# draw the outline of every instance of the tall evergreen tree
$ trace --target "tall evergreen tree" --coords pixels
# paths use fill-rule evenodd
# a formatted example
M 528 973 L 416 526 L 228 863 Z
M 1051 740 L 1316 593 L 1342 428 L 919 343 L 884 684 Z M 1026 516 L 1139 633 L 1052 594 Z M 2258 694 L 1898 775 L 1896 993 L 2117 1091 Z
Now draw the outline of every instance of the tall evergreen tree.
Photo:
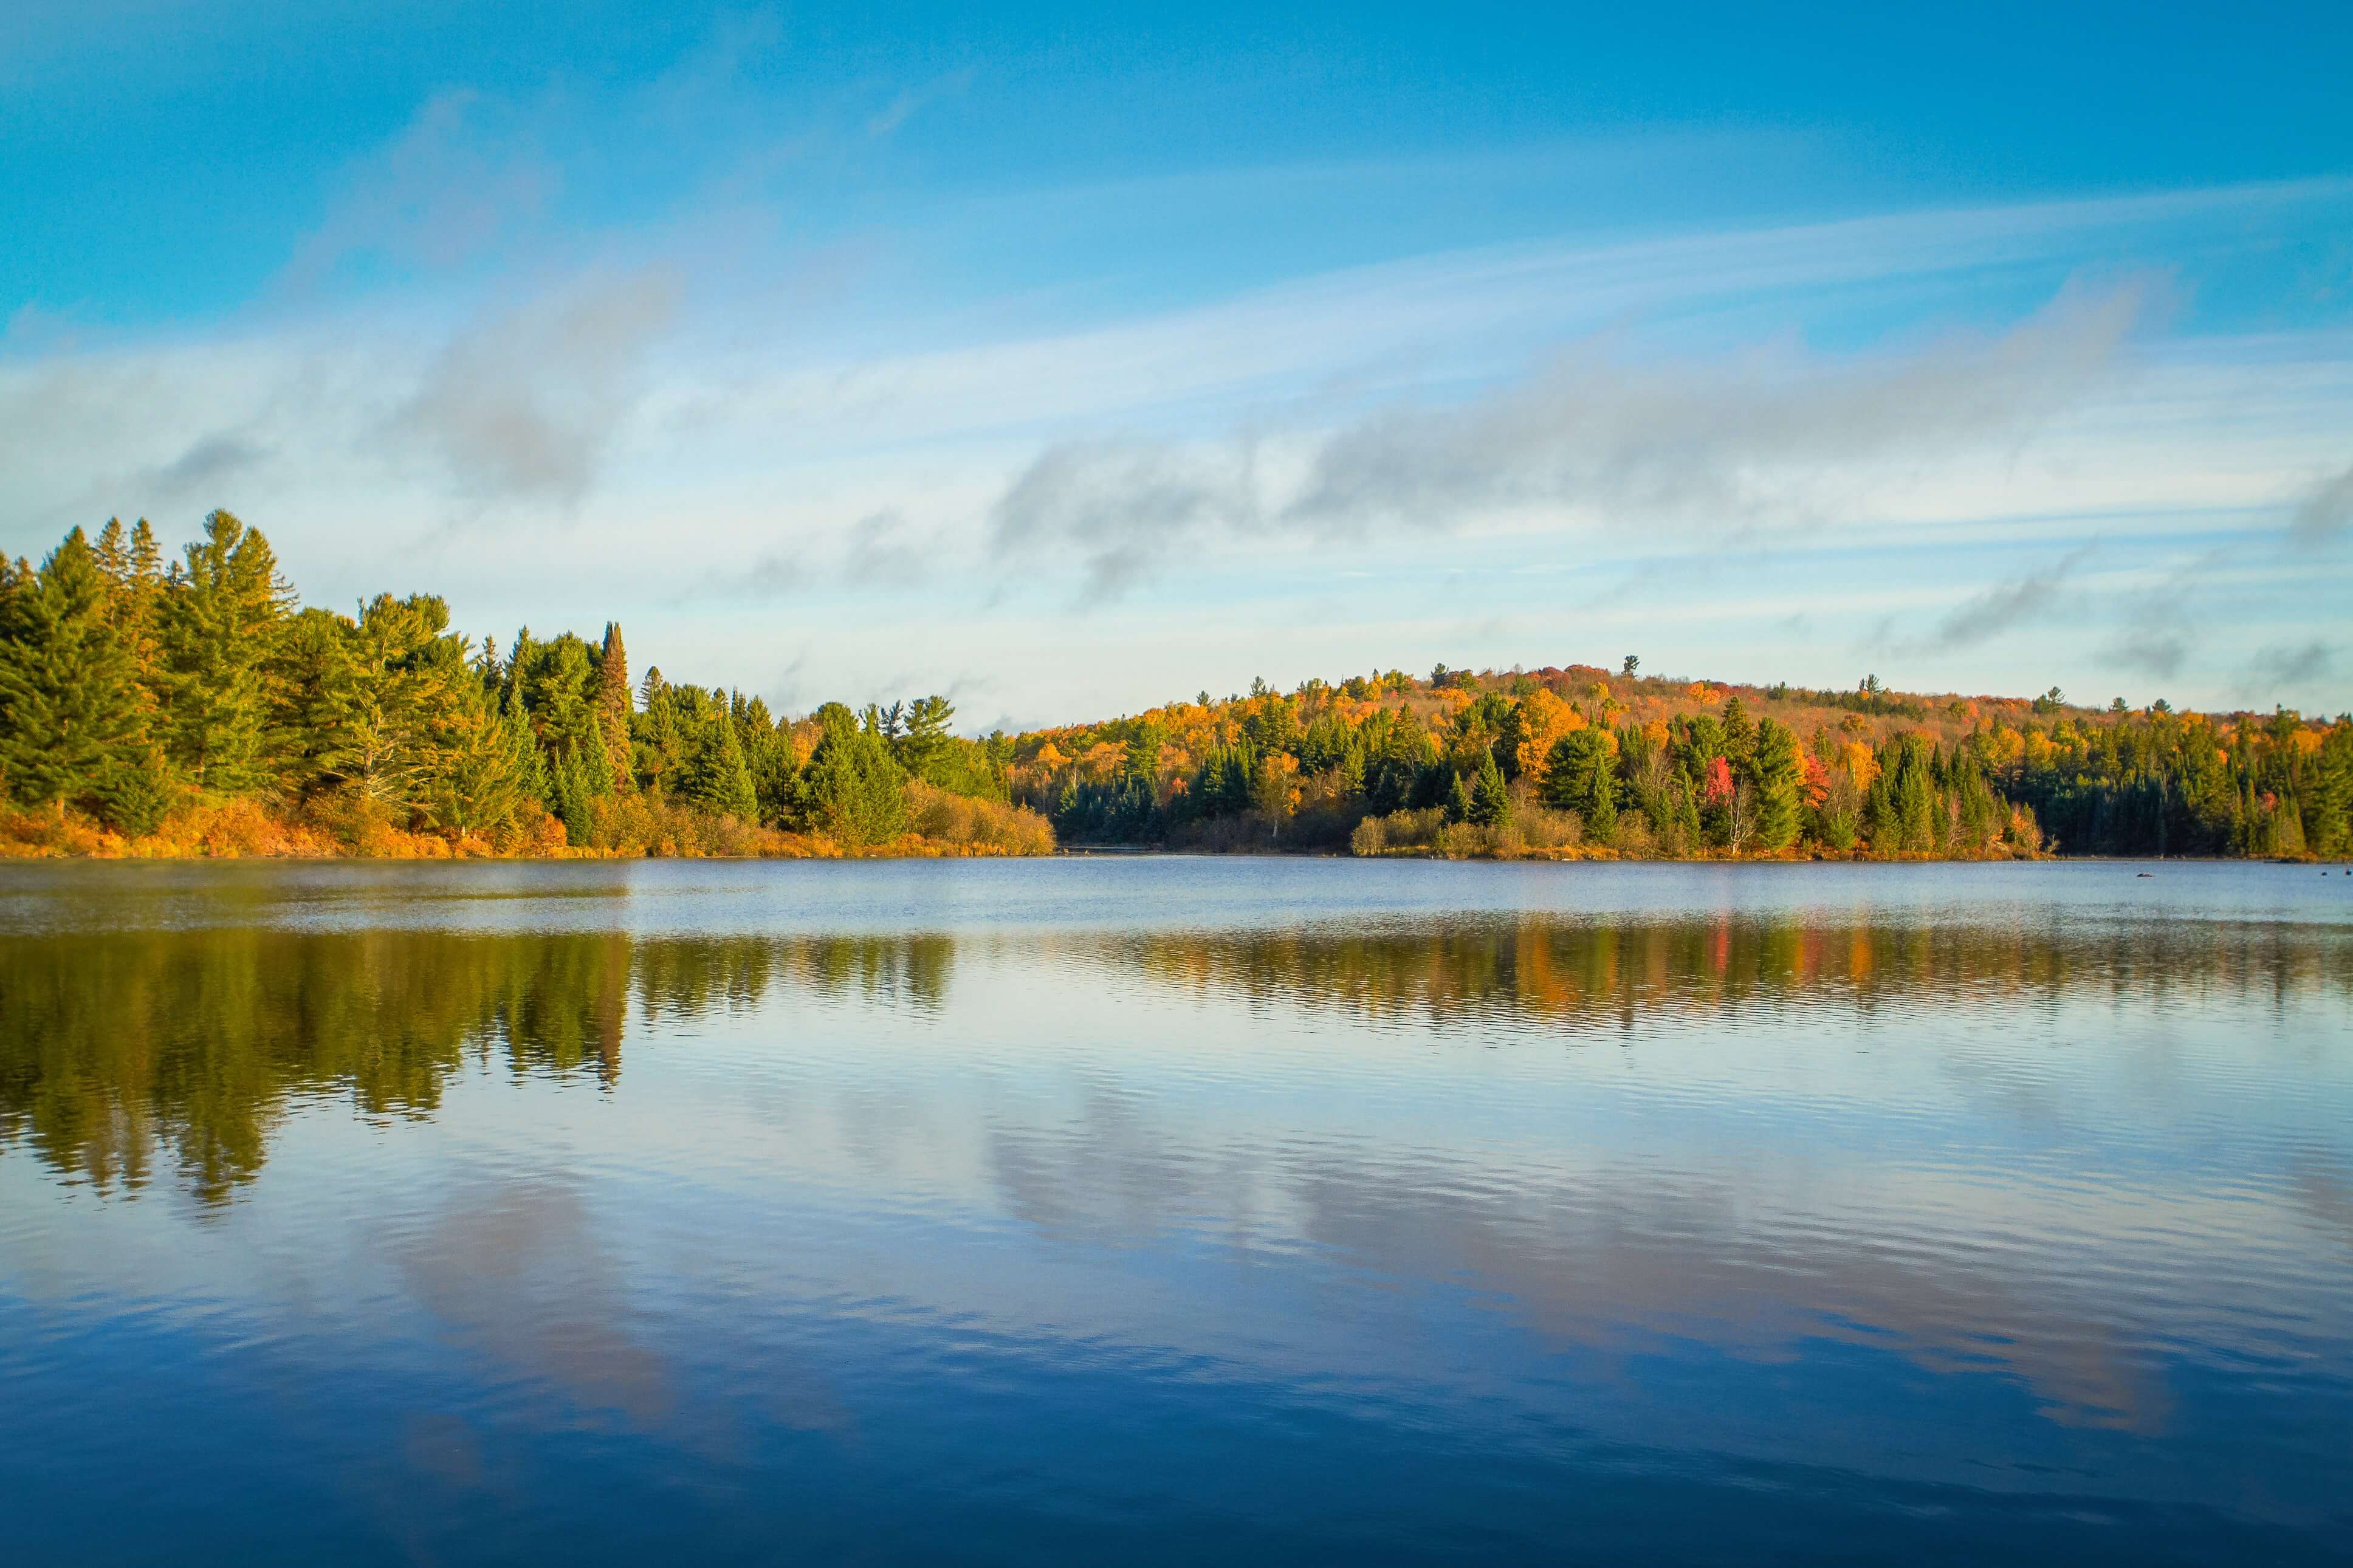
M 807 826 L 848 845 L 861 846 L 890 840 L 904 830 L 906 807 L 903 773 L 877 731 L 860 728 L 847 708 L 829 703 L 818 710 L 824 733 L 800 776 L 801 818 Z
M 955 710 L 945 697 L 933 694 L 917 700 L 906 708 L 893 749 L 898 760 L 911 775 L 936 783 L 952 748 L 949 726 Z
M 1786 727 L 1768 716 L 1757 725 L 1750 773 L 1756 801 L 1756 832 L 1757 847 L 1777 852 L 1795 843 L 1799 830 L 1803 773 L 1796 736 Z
M 733 715 L 723 707 L 707 721 L 685 779 L 686 797 L 712 811 L 731 815 L 745 821 L 757 821 L 759 814 L 757 796 Z
M 1506 783 L 1492 752 L 1479 769 L 1468 805 L 1468 820 L 1482 826 L 1497 827 L 1504 826 L 1510 817 L 1510 801 Z
M 606 626 L 598 661 L 596 706 L 607 750 L 607 772 L 615 791 L 625 792 L 634 788 L 631 736 L 632 700 L 626 650 L 618 623 L 610 621 Z
M 279 574 L 276 558 L 265 537 L 225 510 L 206 518 L 204 541 L 190 544 L 168 582 L 161 633 L 166 741 L 171 754 L 197 785 L 220 794 L 252 793 L 269 786 L 274 770 L 268 747 L 273 695 L 270 668 L 293 604 L 293 592 Z
M 129 779 L 149 763 L 141 731 L 143 702 L 131 651 L 109 617 L 109 584 L 83 531 L 77 527 L 44 563 L 39 572 L 6 595 L 5 626 L 0 626 L 0 764 L 10 793 L 21 802 L 51 805 L 61 816 L 69 803 L 117 806 Z
M 1444 819 L 1451 824 L 1458 824 L 1471 820 L 1472 803 L 1460 773 L 1449 768 L 1447 772 L 1449 780 L 1444 804 Z

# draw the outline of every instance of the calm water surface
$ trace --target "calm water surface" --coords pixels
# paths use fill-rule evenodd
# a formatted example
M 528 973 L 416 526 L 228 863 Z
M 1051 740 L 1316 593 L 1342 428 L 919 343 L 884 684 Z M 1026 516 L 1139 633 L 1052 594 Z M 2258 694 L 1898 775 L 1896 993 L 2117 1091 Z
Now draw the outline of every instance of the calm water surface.
M 62 867 L 0 868 L 0 1556 L 17 1563 L 1398 1561 L 2221 1563 L 2353 1561 L 2353 878 L 2268 866 L 1592 867 L 1121 859 L 999 864 Z

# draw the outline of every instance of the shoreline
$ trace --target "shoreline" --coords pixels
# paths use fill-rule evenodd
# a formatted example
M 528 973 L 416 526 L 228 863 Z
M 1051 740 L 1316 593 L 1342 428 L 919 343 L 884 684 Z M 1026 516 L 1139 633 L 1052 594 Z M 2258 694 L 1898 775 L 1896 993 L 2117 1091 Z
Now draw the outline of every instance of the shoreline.
M 1950 856 L 1917 852 L 1670 856 L 1629 854 L 1607 848 L 1543 848 L 1507 854 L 1461 855 L 1412 847 L 1360 855 L 1345 849 L 1209 849 L 1134 846 L 1076 845 L 1034 853 L 982 845 L 935 843 L 854 847 L 822 842 L 764 854 L 645 853 L 583 848 L 530 854 L 467 850 L 438 853 L 292 852 L 248 851 L 151 852 L 134 848 L 75 852 L 43 847 L 9 846 L 0 851 L 0 865 L 67 862 L 185 864 L 248 862 L 299 864 L 420 863 L 543 864 L 656 860 L 762 862 L 974 859 L 1117 859 L 1167 858 L 1650 865 L 1975 865 L 2044 863 L 2316 865 L 2325 876 L 2339 863 L 2324 857 L 2114 856 L 2043 851 L 2033 854 Z

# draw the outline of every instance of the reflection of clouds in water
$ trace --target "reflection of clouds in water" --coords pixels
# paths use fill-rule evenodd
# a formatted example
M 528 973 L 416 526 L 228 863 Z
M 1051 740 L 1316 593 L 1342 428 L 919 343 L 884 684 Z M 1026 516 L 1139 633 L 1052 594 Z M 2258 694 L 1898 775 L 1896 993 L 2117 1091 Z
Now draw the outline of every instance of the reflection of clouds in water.
M 1208 1240 L 1235 1262 L 1276 1261 L 1325 1308 L 1363 1313 L 1365 1284 L 1467 1290 L 1542 1340 L 1631 1366 L 1680 1339 L 1758 1365 L 1803 1360 L 1820 1343 L 1896 1351 L 1927 1372 L 2006 1379 L 2029 1388 L 2052 1420 L 2154 1433 L 2168 1420 L 2175 1360 L 2281 1359 L 2353 1338 L 2320 1289 L 2353 1247 L 2353 1190 L 2327 1141 L 2288 1142 L 2272 1121 L 2283 1096 L 2341 1094 L 2343 1037 L 2294 1026 L 2353 990 L 2343 932 L 2309 924 L 2082 919 L 1908 925 L 1811 912 L 1767 917 L 1492 915 L 1251 930 L 646 936 L 612 932 L 150 931 L 111 941 L 20 939 L 0 952 L 0 1138 L 26 1141 L 52 1169 L 142 1177 L 150 1140 L 173 1140 L 208 1200 L 235 1195 L 305 1098 L 335 1093 L 369 1116 L 452 1111 L 469 1068 L 503 1069 L 530 1107 L 562 1082 L 597 1086 L 619 1172 L 694 1183 L 749 1178 L 737 1213 L 664 1234 L 656 1260 L 630 1253 L 596 1175 L 483 1174 L 389 1246 L 413 1297 L 491 1384 L 523 1388 L 547 1426 L 644 1429 L 714 1459 L 737 1453 L 761 1423 L 856 1436 L 849 1408 L 789 1320 L 815 1311 L 736 1221 L 826 1204 L 858 1239 L 827 1264 L 887 1282 L 906 1312 L 1086 1346 L 1167 1343 L 1319 1376 L 1331 1337 L 1293 1323 L 1254 1343 L 1183 1323 L 1218 1291 L 1208 1277 L 1135 1257 Z M 647 1280 L 743 1289 L 748 1303 L 717 1327 L 741 1386 L 719 1402 L 695 1397 L 705 1316 L 672 1321 Z M 499 1472 L 495 1436 L 418 1426 L 414 1463 L 458 1486 Z M 938 1215 L 987 1260 L 964 1273 L 885 1233 L 884 1215 Z M 1401 1337 L 1377 1342 L 1391 1371 L 1410 1354 Z
M 499 1180 L 462 1185 L 446 1201 L 438 1215 L 397 1248 L 396 1256 L 413 1296 L 439 1321 L 449 1341 L 562 1398 L 581 1416 L 616 1412 L 640 1427 L 658 1426 L 675 1407 L 661 1358 L 638 1343 L 615 1321 L 628 1310 L 627 1273 L 599 1243 L 576 1187 L 552 1180 Z
M 1242 1253 L 1310 1247 L 1391 1282 L 1447 1282 L 1477 1291 L 1547 1339 L 1626 1358 L 1656 1351 L 1677 1336 L 1757 1363 L 1789 1359 L 1810 1340 L 1894 1349 L 1930 1371 L 1994 1373 L 2027 1383 L 2057 1421 L 2155 1430 L 2168 1409 L 2168 1394 L 2058 1255 L 2031 1239 L 2013 1248 L 1971 1245 L 1978 1215 L 1955 1209 L 1934 1178 L 1907 1177 L 1881 1191 L 1789 1212 L 1775 1197 L 1812 1188 L 1824 1175 L 1799 1160 L 1677 1172 L 1651 1162 L 1602 1161 L 1540 1174 L 1520 1163 L 1483 1165 L 1430 1151 L 1298 1141 L 1275 1149 L 1205 1142 L 1195 1131 L 1158 1124 L 1144 1097 L 1092 1087 L 1076 1122 L 1051 1129 L 998 1125 L 989 1145 L 1004 1210 L 1061 1242 L 1139 1247 L 1172 1237 L 1211 1217 Z M 2194 1244 L 2202 1215 L 2158 1211 L 2137 1215 L 2141 1225 Z M 2109 1256 L 2106 1264 L 2153 1271 L 2158 1260 Z M 2064 1215 L 2029 1215 L 2021 1205 L 2021 1226 L 2063 1224 Z
M 2295 1180 L 2293 1190 L 2309 1221 L 2353 1258 L 2353 1173 L 2343 1166 L 2332 1164 L 2316 1156 L 2299 1156 L 2291 1165 Z
M 434 1318 L 445 1341 L 480 1363 L 498 1384 L 520 1384 L 559 1408 L 541 1417 L 540 1425 L 624 1428 L 663 1437 L 710 1460 L 741 1462 L 755 1423 L 853 1437 L 855 1423 L 827 1376 L 800 1348 L 779 1339 L 786 1322 L 747 1300 L 743 1321 L 730 1326 L 735 1371 L 729 1399 L 717 1405 L 682 1393 L 697 1346 L 678 1343 L 673 1326 L 648 1314 L 644 1299 L 668 1279 L 705 1279 L 740 1272 L 745 1259 L 732 1240 L 687 1232 L 673 1237 L 669 1268 L 650 1270 L 617 1255 L 601 1237 L 598 1220 L 570 1179 L 484 1176 L 458 1187 L 394 1252 L 413 1299 Z M 455 1481 L 481 1470 L 481 1454 L 467 1434 L 443 1426 L 417 1431 L 415 1439 L 431 1450 L 429 1469 Z

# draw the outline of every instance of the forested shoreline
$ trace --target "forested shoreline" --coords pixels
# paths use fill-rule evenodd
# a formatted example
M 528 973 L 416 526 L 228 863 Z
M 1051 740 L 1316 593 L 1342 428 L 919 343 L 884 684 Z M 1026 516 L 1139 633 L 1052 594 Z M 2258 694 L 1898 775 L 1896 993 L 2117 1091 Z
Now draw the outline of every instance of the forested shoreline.
M 1045 819 L 1010 799 L 1008 742 L 977 742 L 951 734 L 952 707 L 937 696 L 856 713 L 839 702 L 786 721 L 742 690 L 671 682 L 652 667 L 634 684 L 618 625 L 596 640 L 519 631 L 505 648 L 452 632 L 444 600 L 380 594 L 351 616 L 299 605 L 265 537 L 227 512 L 211 513 L 198 540 L 167 566 L 149 524 L 110 521 L 93 542 L 78 528 L 35 570 L 20 560 L 0 578 L 0 781 L 16 810 L 0 826 L 0 847 L 20 854 L 242 855 L 680 855 L 1037 854 L 1054 847 Z
M 1377 674 L 1169 704 L 1130 718 L 976 740 L 953 733 L 954 708 L 939 696 L 781 716 L 742 689 L 631 677 L 621 632 L 475 640 L 453 632 L 441 598 L 380 595 L 349 616 L 299 604 L 264 536 L 217 511 L 168 563 L 148 523 L 73 531 L 39 564 L 0 563 L 0 853 L 21 855 L 705 855 L 1037 854 L 1061 844 L 1233 851 L 1517 858 L 2001 858 L 2066 854 L 2306 858 L 2353 852 L 2353 719 L 2074 707 L 2055 689 L 2033 699 L 1895 694 L 1868 677 L 1853 690 L 1743 687 L 1593 668 Z

